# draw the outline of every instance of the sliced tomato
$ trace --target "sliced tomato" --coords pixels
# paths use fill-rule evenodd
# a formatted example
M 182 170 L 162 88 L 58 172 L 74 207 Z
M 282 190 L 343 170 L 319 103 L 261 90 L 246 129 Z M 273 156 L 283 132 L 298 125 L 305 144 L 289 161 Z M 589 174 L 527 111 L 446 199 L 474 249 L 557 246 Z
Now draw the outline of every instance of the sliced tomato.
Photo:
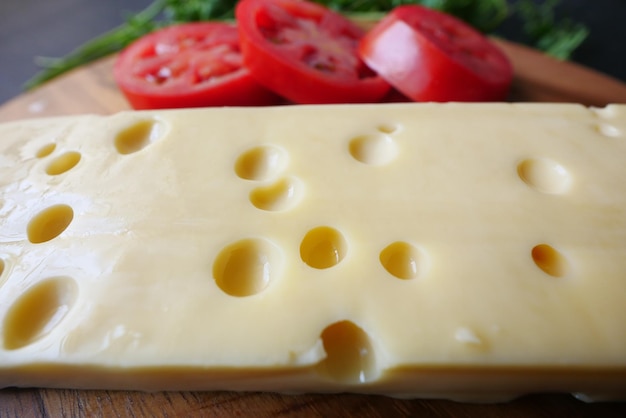
M 473 28 L 454 17 L 422 6 L 409 5 L 395 8 L 373 28 L 362 40 L 359 47 L 360 56 L 374 70 L 398 90 L 415 101 L 498 101 L 506 98 L 513 76 L 512 66 L 507 58 L 494 43 Z
M 301 0 L 241 0 L 236 7 L 236 13 L 245 65 L 262 85 L 296 103 L 352 103 L 377 101 L 385 95 L 390 88 L 388 84 L 369 69 L 357 55 L 357 48 L 364 31 L 346 18 L 318 4 Z
M 248 70 L 243 67 L 237 28 L 233 25 L 215 22 L 205 22 L 176 25 L 156 31 L 141 38 L 127 47 L 119 56 L 114 66 L 114 79 L 134 109 L 198 107 L 207 106 L 231 106 L 264 105 L 277 103 L 278 97 L 257 83 Z

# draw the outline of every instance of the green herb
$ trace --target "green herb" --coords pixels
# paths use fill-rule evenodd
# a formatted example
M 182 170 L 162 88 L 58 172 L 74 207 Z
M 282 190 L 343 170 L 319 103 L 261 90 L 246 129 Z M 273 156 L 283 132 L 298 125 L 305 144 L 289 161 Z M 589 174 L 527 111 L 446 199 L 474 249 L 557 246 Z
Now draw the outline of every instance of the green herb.
M 567 59 L 571 54 L 588 36 L 588 30 L 584 25 L 573 22 L 569 19 L 563 19 L 558 22 L 554 15 L 554 10 L 559 0 L 548 0 L 539 5 L 530 0 L 520 0 L 517 9 L 521 19 L 524 23 L 524 32 L 529 37 L 532 44 L 551 55 L 561 59 Z
M 210 20 L 225 20 L 234 18 L 234 11 L 237 0 L 165 0 L 164 17 L 165 23 L 171 23 Z
M 314 0 L 319 3 L 353 17 L 377 19 L 393 8 L 403 4 L 420 4 L 452 14 L 463 20 L 484 33 L 494 33 L 507 19 L 516 18 L 521 20 L 530 44 L 558 58 L 565 59 L 584 41 L 588 33 L 585 27 L 567 19 L 557 20 L 553 13 L 559 0 L 548 0 L 539 4 L 529 0 L 520 0 L 516 2 L 508 2 L 504 0 Z M 155 0 L 146 9 L 132 16 L 123 24 L 77 48 L 64 57 L 57 58 L 36 57 L 36 63 L 43 69 L 23 86 L 28 90 L 70 70 L 118 51 L 122 49 L 136 39 L 158 28 L 173 24 L 193 21 L 233 19 L 236 0 Z

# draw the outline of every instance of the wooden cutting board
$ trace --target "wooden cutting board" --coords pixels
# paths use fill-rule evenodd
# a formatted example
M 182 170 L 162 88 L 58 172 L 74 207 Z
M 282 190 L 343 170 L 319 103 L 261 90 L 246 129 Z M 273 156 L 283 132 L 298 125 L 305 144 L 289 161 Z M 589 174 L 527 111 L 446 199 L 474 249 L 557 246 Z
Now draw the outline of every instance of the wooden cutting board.
M 527 396 L 503 404 L 467 404 L 441 400 L 399 400 L 386 397 L 343 394 L 333 395 L 304 395 L 290 396 L 267 393 L 195 392 L 146 393 L 119 391 L 93 391 L 34 389 L 0 389 L 0 417 L 78 416 L 93 417 L 172 417 L 203 416 L 222 417 L 241 416 L 302 417 L 306 416 L 333 417 L 341 416 L 378 417 L 411 416 L 438 417 L 526 417 L 530 416 L 553 417 L 626 417 L 626 403 L 604 403 L 586 404 L 568 395 L 543 394 Z M 588 105 L 603 106 L 609 103 L 626 103 L 626 84 L 572 63 L 557 61 L 531 49 L 505 41 L 497 40 L 512 61 L 517 75 L 510 95 L 510 101 L 563 102 L 574 102 Z M 0 122 L 27 118 L 88 113 L 108 114 L 129 108 L 112 79 L 113 56 L 72 72 L 45 85 L 38 89 L 24 94 L 0 106 Z

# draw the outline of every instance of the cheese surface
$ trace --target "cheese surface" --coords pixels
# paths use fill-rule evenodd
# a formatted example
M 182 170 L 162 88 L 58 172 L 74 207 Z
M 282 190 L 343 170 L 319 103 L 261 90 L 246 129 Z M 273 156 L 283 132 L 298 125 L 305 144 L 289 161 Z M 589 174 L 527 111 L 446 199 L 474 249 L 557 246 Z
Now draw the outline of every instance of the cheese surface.
M 500 400 L 531 392 L 556 391 L 579 393 L 585 399 L 626 399 L 626 106 L 591 109 L 576 105 L 503 104 L 396 104 L 388 105 L 307 106 L 126 112 L 110 116 L 83 116 L 31 120 L 0 124 L 0 387 L 21 386 L 155 390 L 231 390 L 378 393 L 392 396 Z

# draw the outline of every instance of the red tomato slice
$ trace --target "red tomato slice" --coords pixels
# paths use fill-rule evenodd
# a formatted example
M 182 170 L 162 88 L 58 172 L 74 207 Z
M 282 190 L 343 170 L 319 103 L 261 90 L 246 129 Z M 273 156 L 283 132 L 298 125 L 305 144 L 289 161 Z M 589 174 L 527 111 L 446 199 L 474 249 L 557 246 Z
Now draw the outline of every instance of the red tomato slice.
M 241 0 L 236 7 L 236 16 L 240 32 L 241 46 L 245 65 L 261 84 L 296 103 L 347 103 L 374 102 L 383 97 L 390 88 L 388 84 L 369 69 L 357 55 L 357 48 L 364 31 L 346 18 L 318 4 L 301 0 Z
M 506 98 L 513 76 L 512 66 L 505 55 L 483 35 L 468 25 L 452 16 L 422 6 L 410 5 L 395 8 L 363 38 L 359 47 L 359 53 L 363 60 L 382 77 L 402 93 L 415 101 L 498 101 Z
M 276 104 L 278 100 L 276 95 L 259 85 L 242 65 L 242 57 L 239 47 L 239 37 L 237 28 L 231 24 L 212 22 L 183 24 L 167 27 L 142 37 L 127 47 L 119 56 L 114 66 L 114 79 L 134 109 L 175 108 L 211 106 L 236 106 Z

